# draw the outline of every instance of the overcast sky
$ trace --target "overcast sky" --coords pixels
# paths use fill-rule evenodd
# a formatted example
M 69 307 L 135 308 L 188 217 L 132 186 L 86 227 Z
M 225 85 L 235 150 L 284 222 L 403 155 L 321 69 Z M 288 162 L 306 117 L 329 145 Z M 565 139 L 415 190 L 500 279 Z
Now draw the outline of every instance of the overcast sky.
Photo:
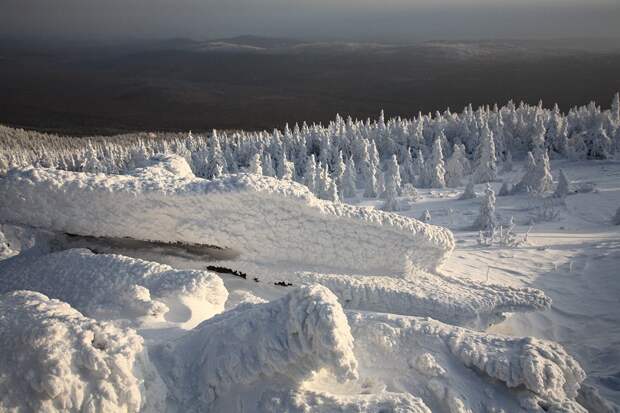
M 196 39 L 211 39 L 246 34 L 316 39 L 368 40 L 385 41 L 413 41 L 435 39 L 526 38 L 581 37 L 620 37 L 620 0 L 373 0 L 81 0 L 0 0 L 0 35 L 42 38 L 61 37 L 79 40 L 103 39 L 188 37 Z

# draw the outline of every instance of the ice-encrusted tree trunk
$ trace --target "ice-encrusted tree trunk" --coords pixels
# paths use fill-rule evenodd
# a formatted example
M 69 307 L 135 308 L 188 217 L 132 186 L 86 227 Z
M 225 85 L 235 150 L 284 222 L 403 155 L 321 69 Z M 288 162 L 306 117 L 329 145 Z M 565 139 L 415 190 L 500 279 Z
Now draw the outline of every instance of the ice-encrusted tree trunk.
M 555 191 L 553 195 L 553 197 L 558 198 L 565 198 L 570 192 L 570 185 L 568 180 L 562 169 L 560 169 L 560 171 L 558 179 L 558 184 Z
M 477 151 L 476 168 L 474 172 L 474 177 L 476 182 L 479 183 L 489 182 L 495 180 L 497 175 L 497 162 L 493 135 L 487 124 L 485 122 L 480 138 L 480 142 Z
M 357 175 L 354 161 L 352 157 L 350 157 L 347 162 L 344 173 L 342 181 L 342 186 L 341 190 L 344 197 L 348 198 L 352 198 L 357 196 L 356 180 Z
M 263 174 L 263 171 L 261 159 L 261 155 L 259 153 L 255 153 L 257 154 L 254 154 L 250 161 L 249 167 L 248 168 L 248 172 L 252 174 L 261 175 Z
M 496 203 L 496 199 L 495 194 L 490 184 L 487 184 L 485 191 L 485 195 L 480 206 L 479 216 L 474 223 L 473 228 L 478 230 L 485 231 L 493 231 L 497 224 L 497 218 L 495 213 Z
M 445 167 L 443 157 L 443 152 L 441 143 L 440 139 L 436 139 L 433 145 L 432 155 L 430 164 L 428 168 L 428 171 L 430 175 L 429 183 L 432 188 L 445 188 Z

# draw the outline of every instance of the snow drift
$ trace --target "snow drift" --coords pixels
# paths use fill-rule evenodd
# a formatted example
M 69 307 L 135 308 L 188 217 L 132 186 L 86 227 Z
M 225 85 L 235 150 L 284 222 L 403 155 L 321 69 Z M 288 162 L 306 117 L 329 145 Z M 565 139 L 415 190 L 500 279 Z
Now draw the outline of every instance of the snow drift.
M 318 370 L 327 369 L 341 381 L 357 378 L 357 362 L 353 354 L 353 341 L 345 315 L 335 296 L 325 287 L 315 285 L 297 289 L 282 298 L 268 303 L 252 305 L 244 304 L 204 322 L 184 336 L 155 350 L 160 366 L 160 371 L 174 398 L 182 407 L 181 411 L 226 411 L 212 407 L 215 402 L 222 403 L 229 391 L 239 393 L 239 386 L 259 385 L 267 381 L 279 381 L 292 388 Z
M 392 386 L 420 396 L 431 411 L 462 412 L 502 411 L 517 412 L 586 412 L 575 400 L 585 374 L 577 362 L 558 344 L 533 338 L 498 336 L 447 325 L 431 319 L 374 313 L 348 312 L 349 323 L 356 343 L 355 354 L 360 366 L 360 374 L 384 380 Z
M 189 328 L 223 310 L 228 294 L 221 279 L 214 273 L 195 270 L 176 270 L 169 266 L 118 255 L 105 254 L 97 255 L 86 249 L 73 249 L 40 256 L 17 256 L 0 262 L 0 293 L 16 290 L 32 290 L 66 302 L 87 316 L 99 319 L 134 319 L 142 317 L 161 317 L 182 327 Z
M 31 412 L 115 412 L 163 411 L 165 392 L 162 382 L 149 360 L 142 338 L 130 329 L 120 329 L 107 322 L 98 322 L 83 316 L 68 305 L 35 292 L 17 291 L 0 296 L 0 411 Z
M 74 234 L 107 237 L 127 237 L 143 240 L 190 243 L 216 246 L 240 255 L 241 259 L 272 264 L 283 263 L 297 263 L 313 268 L 327 268 L 344 272 L 402 274 L 412 267 L 434 271 L 454 248 L 453 234 L 446 229 L 422 223 L 413 219 L 381 211 L 318 200 L 306 187 L 294 182 L 247 174 L 231 175 L 210 181 L 195 177 L 182 157 L 170 156 L 147 167 L 134 170 L 130 175 L 109 175 L 71 172 L 41 168 L 30 168 L 12 171 L 0 181 L 0 214 L 6 222 L 29 225 Z
M 489 325 L 502 321 L 505 313 L 539 311 L 548 309 L 552 301 L 540 290 L 532 288 L 521 288 L 492 284 L 476 283 L 467 279 L 460 279 L 447 275 L 425 272 L 419 270 L 409 277 L 401 278 L 377 275 L 373 276 L 363 276 L 344 274 L 328 274 L 315 272 L 301 271 L 292 267 L 280 268 L 273 266 L 263 266 L 252 263 L 239 261 L 216 261 L 212 265 L 218 265 L 245 273 L 251 278 L 257 277 L 262 281 L 270 283 L 279 282 L 290 283 L 294 286 L 313 284 L 320 284 L 329 288 L 338 298 L 345 309 L 379 312 L 418 316 L 427 316 L 446 323 L 478 329 L 486 329 Z

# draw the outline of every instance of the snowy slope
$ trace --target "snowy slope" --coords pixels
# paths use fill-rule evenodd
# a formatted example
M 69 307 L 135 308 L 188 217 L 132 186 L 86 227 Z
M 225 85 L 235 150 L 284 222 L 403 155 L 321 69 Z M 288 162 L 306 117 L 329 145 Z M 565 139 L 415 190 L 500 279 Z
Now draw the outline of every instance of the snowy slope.
M 39 293 L 18 291 L 0 296 L 0 412 L 118 412 L 163 411 L 166 391 L 161 380 L 149 359 L 141 337 L 130 329 L 120 329 L 108 323 L 96 321 L 85 317 L 68 305 L 57 300 L 51 300 Z
M 189 328 L 223 310 L 228 294 L 221 280 L 216 274 L 204 271 L 192 270 L 180 271 L 164 265 L 117 255 L 96 255 L 86 249 L 73 249 L 40 256 L 18 256 L 0 262 L 0 294 L 16 290 L 32 290 L 66 302 L 87 316 L 99 319 L 114 319 L 159 318 L 184 328 Z
M 0 216 L 5 222 L 29 225 L 73 234 L 114 237 L 217 246 L 250 261 L 273 264 L 282 263 L 303 264 L 310 268 L 323 267 L 344 272 L 401 274 L 411 267 L 433 270 L 443 262 L 454 246 L 452 234 L 446 229 L 424 224 L 416 220 L 389 213 L 319 200 L 302 185 L 261 176 L 240 174 L 209 181 L 194 177 L 183 159 L 178 157 L 168 157 L 153 165 L 134 171 L 132 175 L 111 176 L 35 168 L 13 171 L 0 181 Z

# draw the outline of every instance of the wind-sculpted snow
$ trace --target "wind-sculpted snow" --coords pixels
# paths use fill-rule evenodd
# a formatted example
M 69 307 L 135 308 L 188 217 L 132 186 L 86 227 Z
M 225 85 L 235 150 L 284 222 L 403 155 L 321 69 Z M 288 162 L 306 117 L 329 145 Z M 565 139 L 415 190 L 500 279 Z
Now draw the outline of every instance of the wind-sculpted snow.
M 356 343 L 355 354 L 360 364 L 360 376 L 367 374 L 377 379 L 382 378 L 395 387 L 420 396 L 432 411 L 465 412 L 499 411 L 522 412 L 586 412 L 575 400 L 580 384 L 585 378 L 585 373 L 574 359 L 558 344 L 532 338 L 524 338 L 489 335 L 447 325 L 431 319 L 383 314 L 350 312 L 348 316 L 351 329 Z
M 136 239 L 217 246 L 238 254 L 242 259 L 272 264 L 298 263 L 313 268 L 329 268 L 343 272 L 403 274 L 411 267 L 433 270 L 443 262 L 454 246 L 453 234 L 448 230 L 395 214 L 319 200 L 306 187 L 294 182 L 247 174 L 232 175 L 210 181 L 194 177 L 180 157 L 169 157 L 151 166 L 135 170 L 132 175 L 109 176 L 101 174 L 78 173 L 42 168 L 16 169 L 0 180 L 0 216 L 7 222 L 29 225 L 73 234 L 110 237 L 128 237 Z
M 278 282 L 291 283 L 295 286 L 309 284 L 320 284 L 329 288 L 339 299 L 342 305 L 346 309 L 391 313 L 404 315 L 427 316 L 446 323 L 478 329 L 486 329 L 489 325 L 502 321 L 505 313 L 547 310 L 552 302 L 541 290 L 480 283 L 475 283 L 466 279 L 459 279 L 446 275 L 417 271 L 406 278 L 398 278 L 386 276 L 361 276 L 342 274 L 328 274 L 295 270 L 291 268 L 279 268 L 238 261 L 217 261 L 218 265 L 240 271 L 269 283 Z
M 107 322 L 97 322 L 83 316 L 67 304 L 30 291 L 19 291 L 0 295 L 0 412 L 120 412 L 163 411 L 165 394 L 162 382 L 149 360 L 141 338 L 132 329 L 120 329 Z
M 239 391 L 240 386 L 260 385 L 266 381 L 282 381 L 292 388 L 313 373 L 322 369 L 328 369 L 341 381 L 357 378 L 357 362 L 353 355 L 353 341 L 345 315 L 335 296 L 326 288 L 316 285 L 297 289 L 277 300 L 262 304 L 244 304 L 204 322 L 186 335 L 161 347 L 155 353 L 160 361 L 160 371 L 172 394 L 182 411 L 219 411 L 213 404 L 225 401 L 227 393 Z
M 228 294 L 221 279 L 214 273 L 195 270 L 176 270 L 169 266 L 118 255 L 104 254 L 97 255 L 86 249 L 73 249 L 35 257 L 18 256 L 0 262 L 0 293 L 16 290 L 33 290 L 66 302 L 87 316 L 102 319 L 134 318 L 148 316 L 161 316 L 185 328 L 189 328 L 223 310 Z

